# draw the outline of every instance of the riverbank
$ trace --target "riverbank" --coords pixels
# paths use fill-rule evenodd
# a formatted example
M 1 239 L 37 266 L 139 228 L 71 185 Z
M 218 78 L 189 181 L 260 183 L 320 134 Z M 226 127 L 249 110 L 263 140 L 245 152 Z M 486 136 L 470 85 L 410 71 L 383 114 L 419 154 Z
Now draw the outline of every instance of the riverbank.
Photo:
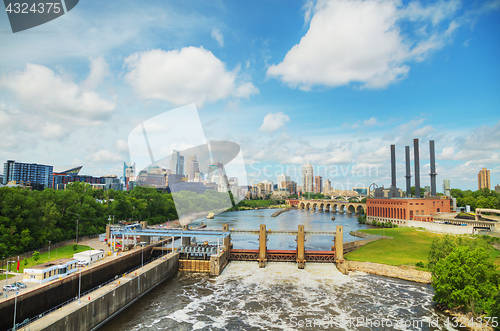
M 395 278 L 422 283 L 431 284 L 431 273 L 426 271 L 418 270 L 412 268 L 407 266 L 394 266 L 377 263 L 369 262 L 347 261 L 349 271 L 358 271 L 378 275 Z

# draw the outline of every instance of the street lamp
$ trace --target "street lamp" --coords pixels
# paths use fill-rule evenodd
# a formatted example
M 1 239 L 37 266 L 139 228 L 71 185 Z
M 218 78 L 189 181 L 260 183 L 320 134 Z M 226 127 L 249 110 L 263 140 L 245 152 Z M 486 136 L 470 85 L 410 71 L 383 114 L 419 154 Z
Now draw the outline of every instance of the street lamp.
M 49 239 L 48 241 L 49 245 L 48 256 L 48 262 L 50 262 L 50 245 L 51 241 Z
M 142 249 L 141 264 L 141 270 L 143 270 L 143 253 L 144 249 L 143 251 L 144 245 L 147 243 L 145 242 L 140 242 Z
M 6 278 L 6 287 L 8 284 L 8 275 L 9 269 L 8 267 L 9 263 L 14 263 L 17 261 L 7 261 L 7 265 Z M 5 298 L 9 297 L 8 296 L 8 292 L 6 288 L 5 294 Z

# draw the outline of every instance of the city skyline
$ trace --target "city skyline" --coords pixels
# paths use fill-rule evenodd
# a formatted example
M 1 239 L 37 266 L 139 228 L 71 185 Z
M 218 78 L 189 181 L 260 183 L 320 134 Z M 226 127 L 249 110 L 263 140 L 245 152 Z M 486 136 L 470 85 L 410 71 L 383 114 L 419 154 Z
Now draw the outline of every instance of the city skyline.
M 67 167 L 83 165 L 87 175 L 122 175 L 122 163 L 129 161 L 127 136 L 136 125 L 165 111 L 196 102 L 207 140 L 227 140 L 239 143 L 246 163 L 249 181 L 270 179 L 275 182 L 282 169 L 312 163 L 316 175 L 345 185 L 356 173 L 377 168 L 376 174 L 363 176 L 361 182 L 390 186 L 388 154 L 390 144 L 396 144 L 398 178 L 403 178 L 404 151 L 401 146 L 410 144 L 412 138 L 436 140 L 437 180 L 450 179 L 453 188 L 477 189 L 477 173 L 483 168 L 491 169 L 491 187 L 500 183 L 500 100 L 496 94 L 500 86 L 498 52 L 499 24 L 499 2 L 413 1 L 404 4 L 392 1 L 373 2 L 360 0 L 283 3 L 208 3 L 195 2 L 196 6 L 156 1 L 129 4 L 126 9 L 110 8 L 98 1 L 81 2 L 70 14 L 32 29 L 30 33 L 0 34 L 2 71 L 0 75 L 0 159 Z M 428 185 L 429 161 L 421 157 L 422 188 Z M 356 27 L 336 18 L 340 16 L 354 16 L 364 23 Z M 0 19 L 0 31 L 11 30 L 4 14 Z M 370 30 L 381 53 L 371 52 Z M 188 69 L 194 67 L 205 74 L 205 81 Z M 170 80 L 173 69 L 178 69 L 182 79 Z M 310 75 L 293 74 L 293 65 Z M 41 41 L 36 33 L 51 31 Z M 422 145 L 421 154 L 428 155 L 427 146 Z M 272 176 L 261 175 L 267 166 Z M 76 45 L 75 30 L 82 41 Z M 326 174 L 315 171 L 324 166 Z M 145 11 L 148 15 L 129 15 Z M 287 15 L 278 15 L 286 7 Z M 292 180 L 299 182 L 300 172 Z M 336 170 L 339 176 L 328 176 Z M 260 20 L 253 20 L 264 12 Z

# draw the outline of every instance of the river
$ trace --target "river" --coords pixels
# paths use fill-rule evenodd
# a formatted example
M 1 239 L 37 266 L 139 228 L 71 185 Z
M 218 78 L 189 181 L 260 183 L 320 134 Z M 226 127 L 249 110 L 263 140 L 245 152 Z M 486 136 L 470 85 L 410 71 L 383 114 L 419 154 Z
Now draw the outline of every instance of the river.
M 210 278 L 203 274 L 179 272 L 105 325 L 101 330 L 445 330 L 454 328 L 444 326 L 447 317 L 435 309 L 432 302 L 433 288 L 429 285 L 361 273 L 352 273 L 346 276 L 337 271 L 333 264 L 320 264 L 306 263 L 306 268 L 300 271 L 294 263 L 268 263 L 266 268 L 258 268 L 257 262 L 231 262 L 219 277 Z M 304 224 L 306 230 L 316 230 L 333 231 L 338 224 L 344 226 L 344 241 L 355 240 L 347 233 L 368 227 L 357 222 L 355 215 L 333 214 L 326 212 L 294 210 L 282 214 L 276 218 L 269 217 L 275 210 L 262 209 L 218 214 L 214 220 L 198 220 L 205 222 L 208 228 L 221 228 L 223 223 L 228 223 L 231 229 L 258 229 L 260 224 L 266 224 L 268 229 L 293 230 L 300 224 Z M 296 249 L 294 236 L 269 236 L 268 249 Z M 332 244 L 332 237 L 311 236 L 306 238 L 306 250 L 328 250 Z M 233 248 L 258 248 L 258 238 L 254 235 L 232 235 Z M 330 220 L 332 215 L 336 217 L 335 221 Z

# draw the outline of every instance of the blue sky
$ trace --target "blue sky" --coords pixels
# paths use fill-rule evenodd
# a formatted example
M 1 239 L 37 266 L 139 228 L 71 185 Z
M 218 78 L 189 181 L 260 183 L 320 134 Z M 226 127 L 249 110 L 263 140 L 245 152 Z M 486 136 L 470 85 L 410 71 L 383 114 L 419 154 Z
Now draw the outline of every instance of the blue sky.
M 315 166 L 315 171 L 341 188 L 372 184 L 389 185 L 389 146 L 395 143 L 398 160 L 398 186 L 404 187 L 404 146 L 411 144 L 413 138 L 420 138 L 422 185 L 429 185 L 428 139 L 436 142 L 438 185 L 447 177 L 455 188 L 477 189 L 477 173 L 483 166 L 491 170 L 492 185 L 500 184 L 500 22 L 500 1 L 233 1 L 229 2 L 173 1 L 99 1 L 83 0 L 69 13 L 49 23 L 15 34 L 11 33 L 6 13 L 0 15 L 0 160 L 12 159 L 60 166 L 83 165 L 82 173 L 94 175 L 121 174 L 123 161 L 129 159 L 127 140 L 132 129 L 143 121 L 174 108 L 196 102 L 206 138 L 210 140 L 232 140 L 241 145 L 250 180 L 275 180 L 280 171 L 289 171 L 299 183 L 300 166 L 308 162 Z

